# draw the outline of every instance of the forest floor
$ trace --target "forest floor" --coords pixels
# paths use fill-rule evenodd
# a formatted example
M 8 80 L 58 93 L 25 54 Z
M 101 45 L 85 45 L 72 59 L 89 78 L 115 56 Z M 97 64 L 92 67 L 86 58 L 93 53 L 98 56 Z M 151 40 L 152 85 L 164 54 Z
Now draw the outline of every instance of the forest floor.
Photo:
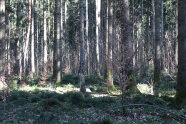
M 121 95 L 119 89 L 111 93 L 107 93 L 107 92 L 104 86 L 94 85 L 90 86 L 98 89 L 90 93 L 84 94 L 79 93 L 78 86 L 69 84 L 57 87 L 51 85 L 43 86 L 34 85 L 30 86 L 28 85 L 14 89 L 9 92 L 4 100 L 0 101 L 0 124 L 185 124 L 186 118 L 186 111 L 185 107 L 179 107 L 174 104 L 174 99 L 176 82 L 172 81 L 171 82 L 163 83 L 159 91 L 159 95 L 157 96 L 150 95 L 148 92 L 148 88 L 143 84 L 139 84 L 138 87 L 142 93 L 128 92 L 124 94 L 124 99 L 121 103 Z

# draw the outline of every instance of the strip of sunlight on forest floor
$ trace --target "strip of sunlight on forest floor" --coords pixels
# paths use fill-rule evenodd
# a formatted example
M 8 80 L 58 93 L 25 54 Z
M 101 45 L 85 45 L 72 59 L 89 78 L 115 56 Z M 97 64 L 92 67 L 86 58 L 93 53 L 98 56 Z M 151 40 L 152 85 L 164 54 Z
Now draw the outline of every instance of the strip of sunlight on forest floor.
M 24 91 L 30 92 L 35 91 L 47 91 L 56 92 L 62 94 L 67 92 L 76 91 L 74 92 L 78 91 L 78 88 L 77 88 L 70 84 L 66 85 L 62 86 L 64 87 L 57 87 L 49 86 L 45 87 L 35 86 L 27 86 L 20 88 L 19 89 L 19 90 Z
M 63 94 L 69 92 L 78 92 L 81 90 L 78 87 L 71 84 L 66 84 L 68 85 L 64 85 L 59 87 L 55 87 L 51 85 L 51 86 L 44 87 L 38 86 L 27 86 L 19 88 L 18 90 L 29 92 L 42 91 L 44 91 L 55 92 L 59 94 Z M 103 90 L 104 88 L 103 92 L 92 91 L 90 94 L 94 97 L 98 97 L 111 96 L 117 96 L 121 95 L 121 90 L 119 88 L 111 93 L 108 93 L 106 89 L 107 88 L 102 87 Z M 140 84 L 137 84 L 137 87 L 139 91 L 143 94 L 150 95 L 152 95 L 152 87 L 147 84 L 142 83 L 138 83 Z M 170 97 L 174 97 L 175 96 L 175 92 L 177 92 L 173 89 L 169 89 L 165 88 L 167 89 L 159 90 L 159 96 L 165 96 L 165 95 Z M 101 87 L 100 85 L 99 87 Z M 88 87 L 87 89 L 89 89 Z
M 74 85 L 68 84 L 69 85 L 64 85 L 61 87 L 54 87 L 50 86 L 46 87 L 34 86 L 27 86 L 19 88 L 18 90 L 23 91 L 29 92 L 42 91 L 55 92 L 59 94 L 63 94 L 69 92 L 78 92 L 80 91 L 79 88 L 75 87 Z M 121 94 L 122 93 L 118 90 L 116 91 L 115 91 L 110 94 L 109 95 L 106 91 L 105 93 L 101 92 L 91 92 L 91 95 L 94 97 L 99 97 L 112 96 L 110 97 L 114 96 L 117 96 Z

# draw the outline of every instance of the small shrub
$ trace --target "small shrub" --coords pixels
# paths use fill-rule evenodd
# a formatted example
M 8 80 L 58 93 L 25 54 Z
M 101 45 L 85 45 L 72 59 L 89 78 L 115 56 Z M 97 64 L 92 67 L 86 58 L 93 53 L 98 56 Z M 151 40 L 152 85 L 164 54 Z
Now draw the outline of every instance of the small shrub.
M 74 74 L 66 74 L 68 75 L 64 75 L 62 79 L 62 83 L 64 84 L 68 84 L 71 83 L 69 84 L 74 84 L 74 85 L 79 83 L 79 76 Z
M 32 96 L 28 99 L 30 99 L 30 102 L 34 103 L 39 101 L 40 99 L 40 97 L 36 96 Z
M 82 93 L 76 92 L 70 92 L 63 94 L 63 96 L 65 101 L 77 106 L 83 106 L 84 102 L 84 95 Z
M 18 87 L 19 79 L 15 79 L 11 80 L 8 84 L 8 87 L 11 89 L 17 89 Z
M 60 101 L 65 101 L 65 99 L 63 95 L 60 94 L 56 94 L 51 97 L 54 98 Z
M 39 101 L 39 105 L 40 105 L 46 108 L 55 106 L 60 105 L 61 105 L 60 101 L 57 101 L 59 100 L 52 98 L 48 98 L 50 99 L 41 99 L 43 100 Z
M 94 84 L 92 85 L 99 84 L 103 84 L 104 80 L 103 78 L 95 75 L 87 75 L 85 78 L 86 85 L 87 84 L 91 85 Z
M 11 102 L 15 105 L 23 105 L 29 102 L 28 99 L 22 98 L 18 98 L 18 99 Z
M 29 80 L 29 84 L 32 85 L 30 86 L 37 85 L 39 81 L 39 78 L 31 80 Z
M 75 93 L 71 95 L 71 103 L 74 104 L 78 104 L 79 105 L 83 103 L 84 101 L 84 96 L 80 93 Z
M 166 103 L 163 98 L 159 97 L 158 97 L 154 99 L 155 103 L 160 104 L 165 104 L 166 106 Z
M 42 112 L 39 116 L 35 121 L 34 124 L 42 124 L 47 122 L 48 123 L 52 123 L 53 120 L 54 122 L 55 117 L 52 112 Z
M 36 91 L 36 95 L 39 95 L 37 96 L 44 99 L 54 97 L 52 96 L 56 95 L 56 93 L 46 92 L 39 92 L 37 93 Z
M 139 95 L 133 98 L 133 102 L 143 104 L 141 103 L 152 105 L 165 105 L 166 107 L 167 103 L 162 97 L 158 97 L 150 95 L 141 95 L 143 94 Z
M 79 84 L 79 75 L 71 74 L 66 74 L 68 75 L 64 75 L 62 81 L 63 84 L 71 84 L 75 85 Z M 87 85 L 103 84 L 104 80 L 103 78 L 95 75 L 86 75 L 85 78 L 86 85 L 89 84 Z
M 111 97 L 102 97 L 98 98 L 100 97 L 96 98 L 88 97 L 86 99 L 85 97 L 84 103 L 85 101 L 84 105 L 87 107 L 94 106 L 95 107 L 102 108 L 107 107 L 107 104 L 116 103 L 116 99 L 115 99 Z
M 72 105 L 80 107 L 88 107 L 92 106 L 92 100 L 93 102 L 92 98 L 93 99 L 90 95 L 91 94 L 83 94 L 79 92 L 69 92 L 64 94 L 60 97 L 63 97 L 63 102 L 66 102 L 71 104 Z
M 46 97 L 41 97 L 44 98 L 53 98 L 58 100 L 59 101 L 66 102 L 74 104 L 78 104 L 79 102 L 83 101 L 83 97 L 84 97 L 81 93 L 77 92 L 66 92 L 68 93 L 60 94 L 54 94 L 49 97 L 48 96 Z
M 107 90 L 108 89 L 101 85 L 92 85 L 88 87 L 90 88 L 90 90 L 94 92 L 94 91 L 97 92 L 106 92 Z
M 12 91 L 10 96 L 8 98 L 9 101 L 19 100 L 17 99 L 21 98 L 28 99 L 28 98 L 30 94 L 26 92 L 22 91 Z
M 126 90 L 132 92 L 136 92 L 140 93 L 139 89 L 137 88 L 137 84 L 136 83 L 133 83 L 129 84 L 126 88 Z
M 25 77 L 24 80 L 28 82 L 29 85 L 34 86 L 32 85 L 37 85 L 40 80 L 40 76 L 35 74 L 34 73 L 34 77 L 33 78 L 29 77 Z

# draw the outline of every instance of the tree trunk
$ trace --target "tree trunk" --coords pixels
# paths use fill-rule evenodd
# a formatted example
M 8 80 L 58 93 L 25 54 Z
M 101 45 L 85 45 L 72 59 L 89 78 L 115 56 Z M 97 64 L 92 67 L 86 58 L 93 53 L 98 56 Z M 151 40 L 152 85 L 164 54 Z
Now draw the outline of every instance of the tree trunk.
M 44 46 L 43 53 L 44 51 L 43 56 L 43 72 L 46 73 L 47 73 L 47 67 L 48 55 L 48 51 L 47 53 L 48 49 L 47 36 L 47 15 L 46 17 L 47 11 L 47 7 L 45 6 L 49 6 L 46 4 L 48 4 L 46 0 L 44 0 L 43 3 L 43 12 L 44 26 L 44 33 L 43 31 L 44 35 L 43 33 L 44 37 Z
M 15 46 L 14 44 L 15 48 L 15 53 L 14 51 L 15 55 L 15 59 L 14 72 L 15 75 L 21 77 L 20 72 L 20 66 L 19 68 L 20 64 L 20 51 L 19 47 L 20 41 L 19 37 L 20 35 L 20 27 L 19 29 L 20 22 L 20 18 L 19 20 L 20 16 L 20 0 L 18 0 L 17 3 L 17 9 L 16 14 L 17 18 L 16 23 L 16 31 L 17 35 L 15 41 Z
M 186 25 L 185 27 L 186 23 L 186 1 L 184 0 L 178 0 L 178 67 L 177 88 L 177 92 L 176 96 L 178 100 L 181 100 L 186 99 Z
M 89 4 L 88 0 L 86 0 L 86 61 L 87 65 L 86 63 L 87 69 L 87 74 L 90 74 L 90 52 L 89 54 L 90 50 L 89 45 L 90 47 L 89 42 Z
M 31 35 L 31 71 L 30 75 L 33 79 L 33 75 L 35 74 L 35 40 L 34 33 L 35 35 L 34 22 L 35 22 L 34 19 L 34 15 L 35 11 L 34 13 L 35 9 L 35 0 L 32 0 L 32 8 L 31 12 L 32 16 L 31 14 L 32 20 L 31 18 L 32 23 L 31 21 L 32 25 L 32 28 L 31 32 L 32 30 Z
M 160 61 L 161 63 L 160 59 L 161 60 L 161 35 L 162 35 L 161 32 L 161 9 L 162 5 L 161 4 L 162 0 L 156 0 L 154 1 L 155 9 L 155 38 L 154 45 L 155 49 L 154 58 L 154 85 L 153 83 L 154 88 L 153 90 L 155 95 L 156 93 L 156 89 L 158 84 L 156 83 L 159 83 L 160 79 L 161 66 Z
M 35 45 L 34 43 L 35 50 L 34 48 L 35 56 L 35 70 L 38 75 L 39 71 L 39 64 L 38 66 L 39 56 L 38 58 L 39 54 L 38 56 L 39 53 L 38 46 L 39 48 L 38 43 L 38 31 L 39 33 L 38 24 L 38 14 L 35 8 L 34 15 L 34 39 Z M 36 4 L 37 5 L 35 0 L 34 1 L 36 7 L 37 7 Z
M 79 2 L 80 6 L 79 4 L 80 10 L 80 33 L 79 31 L 80 35 L 79 33 L 80 37 L 79 39 L 80 41 L 80 91 L 82 92 L 86 92 L 85 83 L 85 79 L 84 75 L 86 74 L 86 67 L 85 63 L 86 65 L 85 58 L 85 47 L 84 32 L 84 3 L 83 1 L 85 0 L 81 0 L 79 1 L 80 3 Z
M 100 52 L 99 46 L 100 42 L 100 26 L 101 20 L 100 16 L 101 12 L 100 14 L 101 10 L 101 0 L 96 0 L 96 70 L 98 75 L 100 75 L 100 54 L 99 56 Z
M 11 74 L 11 59 L 13 59 L 12 54 L 9 52 L 11 52 L 10 45 L 10 22 L 9 15 L 9 11 L 7 11 L 7 8 L 5 14 L 6 12 L 6 33 L 5 31 L 6 35 L 6 42 L 7 40 L 6 45 L 6 59 L 7 67 L 6 74 L 9 75 Z M 7 0 L 5 4 L 7 5 L 5 6 L 10 6 L 10 0 Z
M 61 78 L 60 65 L 61 64 L 60 61 L 60 50 L 61 34 L 61 0 L 55 0 L 55 8 L 54 23 L 54 37 L 53 52 L 53 76 L 57 85 L 58 84 L 61 82 Z
M 131 54 L 132 46 L 130 36 L 131 35 L 130 28 L 130 23 L 129 8 L 129 4 L 128 0 L 121 0 L 119 6 L 120 4 L 121 9 L 120 14 L 120 19 L 121 31 L 121 35 L 120 52 L 121 62 L 120 67 L 121 65 L 120 73 L 121 77 L 122 89 L 125 88 L 128 84 L 129 86 L 130 80 L 129 82 L 130 76 L 130 72 L 132 68 L 132 63 L 131 65 L 132 61 Z
M 107 30 L 106 33 L 107 33 L 106 36 L 106 72 L 107 70 L 106 74 L 107 78 L 106 76 L 107 81 L 106 83 L 108 87 L 114 86 L 113 85 L 113 76 L 112 61 L 112 47 L 113 35 L 113 31 L 112 33 L 113 29 L 113 4 L 112 0 L 107 0 L 108 5 L 107 10 L 107 19 L 106 23 L 107 21 L 106 30 Z
M 28 0 L 28 24 L 26 38 L 23 44 L 23 53 L 24 57 L 23 55 L 24 59 L 23 57 L 24 67 L 23 65 L 24 69 L 23 67 L 24 71 L 24 74 L 25 76 L 28 71 L 28 58 L 29 44 L 30 37 L 31 23 L 31 0 Z
M 5 0 L 0 0 L 0 75 L 4 73 L 3 64 L 4 64 L 3 61 L 4 57 L 5 43 Z
M 130 24 L 129 7 L 129 1 L 127 0 L 121 0 L 119 1 L 120 11 L 119 16 L 121 35 L 120 48 L 120 52 L 119 57 L 120 55 L 119 61 L 120 59 L 119 68 L 119 79 L 122 92 L 122 98 L 121 103 L 122 101 L 122 107 L 124 103 L 124 91 L 126 88 L 130 83 L 130 77 L 129 73 L 131 69 L 131 61 L 132 63 L 131 52 L 132 48 L 130 38 Z M 124 107 L 123 106 L 122 111 L 123 109 L 123 115 L 126 111 Z

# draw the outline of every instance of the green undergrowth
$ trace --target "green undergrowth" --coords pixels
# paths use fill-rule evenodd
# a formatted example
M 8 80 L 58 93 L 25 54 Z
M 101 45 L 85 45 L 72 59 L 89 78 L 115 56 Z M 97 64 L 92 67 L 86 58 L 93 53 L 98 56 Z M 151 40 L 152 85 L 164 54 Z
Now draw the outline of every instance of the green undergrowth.
M 180 110 L 172 109 L 168 106 L 171 104 L 171 97 L 167 97 L 163 96 L 161 97 L 149 95 L 145 95 L 137 93 L 127 92 L 124 94 L 124 98 L 123 105 L 129 105 L 125 107 L 125 114 L 123 114 L 121 103 L 121 96 L 103 96 L 95 97 L 91 94 L 83 94 L 79 92 L 74 92 L 58 93 L 54 91 L 50 90 L 41 90 L 37 87 L 36 89 L 23 90 L 13 90 L 7 98 L 5 102 L 0 102 L 0 114 L 3 116 L 0 116 L 0 123 L 15 124 L 19 124 L 26 123 L 30 118 L 34 124 L 39 124 L 43 123 L 50 124 L 57 124 L 61 123 L 70 124 L 74 124 L 78 123 L 85 124 L 89 123 L 94 124 L 118 124 L 127 123 L 131 124 L 136 123 L 166 123 L 164 122 L 171 123 L 170 119 L 176 124 L 182 124 L 183 120 L 178 117 L 183 115 L 186 111 L 182 109 Z M 134 106 L 137 104 L 142 104 L 142 106 Z M 169 111 L 170 111 L 176 114 L 169 113 Z M 15 117 L 13 118 L 6 118 L 8 117 Z
M 62 76 L 62 82 L 58 82 L 58 83 L 59 84 L 55 85 L 53 77 L 50 75 L 45 77 L 45 80 L 42 82 L 46 83 L 42 86 L 48 87 L 51 86 L 55 87 L 59 87 L 61 86 L 63 87 L 67 85 L 73 85 L 75 87 L 79 87 L 79 75 L 75 74 L 67 74 Z M 44 77 L 41 75 L 37 76 L 34 76 L 34 78 L 26 77 L 21 78 L 21 79 L 17 77 L 13 77 L 10 79 L 9 79 L 7 83 L 9 88 L 13 89 L 14 90 L 18 89 L 20 87 L 24 87 L 25 85 L 30 86 L 40 86 L 41 77 Z M 102 77 L 94 75 L 87 75 L 86 74 L 85 79 L 86 86 L 92 88 L 92 90 L 100 92 L 105 91 L 105 89 L 103 89 L 103 86 L 105 81 Z
M 93 97 L 92 95 L 88 94 L 83 94 L 79 92 L 67 92 L 62 94 L 50 91 L 42 91 L 37 90 L 29 91 L 13 90 L 8 97 L 7 96 L 6 102 L 0 102 L 0 109 L 4 111 L 0 111 L 1 116 L 2 114 L 4 115 L 0 117 L 0 123 L 2 122 L 10 124 L 14 124 L 14 123 L 18 124 L 24 122 L 24 123 L 30 119 L 34 121 L 34 124 L 44 123 L 46 121 L 47 124 L 55 123 L 59 123 L 60 118 L 58 114 L 59 113 L 63 115 L 64 114 L 65 116 L 65 113 L 72 114 L 74 113 L 74 115 L 70 115 L 75 117 L 75 111 L 80 111 L 84 109 L 94 108 L 94 110 L 99 109 L 103 110 L 108 108 L 111 104 L 114 104 L 118 102 L 118 98 L 114 97 Z M 18 117 L 13 119 L 4 118 L 7 116 L 14 116 Z M 56 113 L 57 117 L 53 115 L 55 115 Z M 48 119 L 50 118 L 51 120 Z
M 7 81 L 8 87 L 15 90 L 24 85 L 27 85 L 32 86 L 37 85 L 40 79 L 39 78 L 41 77 L 37 76 L 33 77 L 35 78 L 25 77 L 24 77 L 20 79 L 21 78 L 14 76 L 16 77 L 13 77 Z
M 103 77 L 98 76 L 94 75 L 86 75 L 85 78 L 86 85 L 92 85 L 99 84 L 99 85 L 104 83 L 105 79 L 104 81 Z M 79 75 L 73 74 L 67 74 L 63 76 L 62 80 L 62 84 L 69 84 L 78 85 L 79 83 Z
M 175 81 L 171 81 L 169 82 L 160 82 L 158 88 L 158 90 L 157 91 L 159 96 L 165 96 L 174 97 L 176 94 L 176 82 Z
M 79 84 L 76 84 L 77 77 L 72 75 L 66 77 L 66 84 L 63 79 L 63 82 L 61 86 L 50 85 L 44 86 L 40 86 L 36 84 L 29 85 L 24 87 L 19 87 L 19 85 L 11 90 L 10 94 L 7 96 L 5 101 L 0 101 L 0 123 L 5 124 L 23 124 L 28 123 L 28 120 L 32 120 L 33 124 L 57 124 L 61 123 L 66 124 L 135 124 L 133 123 L 142 124 L 162 124 L 166 123 L 171 124 L 184 124 L 184 118 L 186 118 L 186 108 L 183 106 L 178 106 L 175 101 L 175 97 L 176 92 L 175 88 L 176 84 L 175 81 L 162 81 L 158 88 L 158 95 L 150 95 L 150 89 L 149 85 L 145 83 L 141 83 L 137 84 L 138 92 L 134 92 L 133 90 L 127 90 L 123 95 L 123 101 L 121 101 L 121 97 L 119 88 L 116 84 L 116 91 L 113 91 L 117 94 L 109 94 L 103 84 L 103 79 L 101 81 L 93 76 L 88 77 L 89 82 L 87 86 L 93 92 L 84 94 L 79 92 Z M 72 81 L 72 77 L 74 78 Z
M 82 108 L 91 107 L 96 107 L 100 108 L 103 107 L 107 107 L 106 104 L 114 103 L 118 101 L 117 100 L 115 97 L 99 97 L 95 98 L 89 94 L 83 94 L 79 92 L 69 92 L 62 94 L 54 93 L 56 92 L 42 91 L 27 92 L 23 91 L 12 91 L 10 96 L 6 98 L 8 103 L 12 103 L 17 106 L 29 103 L 35 103 L 39 106 L 50 107 L 56 106 L 60 106 L 65 104 L 69 104 L 74 107 L 84 107 Z

